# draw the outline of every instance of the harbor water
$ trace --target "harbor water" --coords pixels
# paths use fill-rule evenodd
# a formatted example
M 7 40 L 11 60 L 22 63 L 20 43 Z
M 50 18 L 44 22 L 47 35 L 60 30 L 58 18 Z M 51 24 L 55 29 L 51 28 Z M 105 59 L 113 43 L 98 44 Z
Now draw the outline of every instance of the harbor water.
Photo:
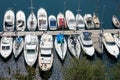
M 76 15 L 78 7 L 78 2 L 80 1 L 80 13 L 83 16 L 88 13 L 93 14 L 93 12 L 96 12 L 98 15 L 101 22 L 102 22 L 101 29 L 113 29 L 115 28 L 112 23 L 112 15 L 115 14 L 119 17 L 118 18 L 120 17 L 120 0 L 34 0 L 33 1 L 34 12 L 37 16 L 37 13 L 38 9 L 42 7 L 46 9 L 48 16 L 52 14 L 56 16 L 59 12 L 63 12 L 69 9 L 70 10 Z M 22 51 L 21 55 L 17 58 L 19 59 L 15 59 L 13 53 L 11 55 L 7 60 L 4 60 L 0 55 L 0 78 L 3 77 L 8 78 L 12 80 L 15 78 L 15 76 L 14 78 L 15 73 L 19 71 L 21 74 L 25 75 L 27 74 L 26 65 L 24 60 L 23 51 Z M 30 0 L 0 0 L 0 31 L 3 31 L 3 22 L 4 12 L 5 14 L 6 10 L 11 9 L 16 13 L 19 10 L 23 10 L 26 16 L 26 20 L 27 19 L 29 15 L 31 10 L 30 9 L 30 4 L 31 6 Z M 72 57 L 68 50 L 66 55 L 64 63 L 61 62 L 60 59 L 57 54 L 55 50 L 54 51 L 54 59 L 53 66 L 51 70 L 52 70 L 50 75 L 48 78 L 48 80 L 63 80 L 63 74 L 62 69 L 70 64 L 70 61 Z M 104 51 L 101 58 L 100 56 L 100 58 L 103 62 L 108 67 L 112 66 L 116 61 L 110 57 L 104 47 Z M 39 69 L 38 64 L 38 59 L 35 65 L 36 73 L 36 80 L 40 80 L 44 79 L 38 69 Z M 98 58 L 97 53 L 96 51 L 95 54 L 94 59 Z M 85 57 L 81 55 L 80 58 Z M 69 36 L 66 36 L 66 40 L 67 38 Z M 118 59 L 120 59 L 119 57 Z M 40 37 L 39 38 L 40 40 Z

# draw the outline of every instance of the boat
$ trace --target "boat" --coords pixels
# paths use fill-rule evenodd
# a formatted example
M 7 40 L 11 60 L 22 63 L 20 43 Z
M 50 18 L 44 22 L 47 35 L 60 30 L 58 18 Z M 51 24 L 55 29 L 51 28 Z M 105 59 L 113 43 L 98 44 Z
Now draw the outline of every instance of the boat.
M 41 70 L 46 71 L 50 70 L 52 66 L 53 62 L 53 39 L 52 35 L 50 35 L 46 33 L 45 33 L 41 36 L 40 43 L 39 56 L 39 68 L 40 66 Z
M 16 14 L 16 30 L 19 31 L 25 31 L 26 27 L 26 18 L 24 12 L 21 10 L 19 10 Z
M 100 27 L 100 22 L 98 17 L 94 12 L 93 17 L 93 21 L 95 29 L 99 29 Z
M 14 31 L 14 26 L 15 22 L 14 24 L 15 19 L 15 15 L 13 11 L 10 9 L 11 10 L 7 10 L 4 15 L 3 26 L 4 31 Z
M 115 34 L 114 33 L 113 37 L 115 41 L 115 42 L 120 49 L 120 33 L 119 32 Z
M 76 16 L 76 23 L 78 30 L 84 30 L 85 28 L 84 20 L 81 14 L 77 13 Z
M 38 53 L 38 37 L 36 35 L 32 34 L 29 34 L 25 36 L 24 49 L 24 54 L 25 62 L 26 62 L 28 66 L 33 66 L 35 63 L 37 59 Z
M 27 27 L 29 31 L 35 31 L 37 26 L 37 19 L 33 11 L 32 0 L 31 1 L 31 12 L 29 16 L 28 15 L 27 23 Z
M 0 48 L 1 52 L 1 56 L 4 58 L 5 58 L 9 57 L 12 52 L 12 46 L 13 48 L 12 44 L 13 46 L 12 42 L 13 44 L 13 38 L 9 36 L 5 36 L 1 38 L 1 47 Z
M 68 38 L 68 46 L 69 50 L 72 54 L 74 57 L 79 58 L 80 56 L 81 48 L 79 40 L 77 35 L 70 35 Z
M 57 21 L 55 16 L 54 15 L 50 15 L 48 19 L 49 23 L 49 29 L 52 30 L 56 30 L 57 28 Z
M 76 22 L 74 14 L 69 10 L 66 10 L 65 15 L 66 20 L 68 28 L 71 30 L 76 30 Z
M 116 58 L 118 58 L 119 53 L 119 49 L 117 45 L 116 46 L 115 41 L 111 33 L 103 33 L 103 37 L 102 40 L 103 38 L 103 43 L 105 47 L 109 54 L 110 54 Z
M 31 12 L 27 20 L 27 26 L 29 31 L 35 31 L 37 26 L 37 20 L 35 15 L 32 11 L 32 14 Z
M 38 29 L 41 30 L 47 30 L 48 27 L 47 14 L 46 10 L 44 8 L 40 8 L 37 13 L 38 26 Z
M 94 27 L 93 18 L 91 14 L 85 14 L 84 17 L 84 21 L 86 25 L 86 28 L 89 29 L 94 29 Z
M 64 15 L 60 12 L 57 16 L 57 20 L 58 28 L 59 29 L 67 28 L 65 19 Z
M 67 43 L 65 38 L 63 34 L 61 33 L 57 35 L 56 34 L 55 43 L 55 48 L 58 54 L 58 55 L 62 61 L 63 61 L 66 55 L 67 49 Z
M 16 59 L 20 54 L 23 49 L 24 45 L 24 42 L 22 37 L 18 36 L 18 38 L 17 36 L 13 43 L 13 52 Z
M 117 17 L 118 16 L 113 15 L 112 20 L 113 23 L 116 28 L 120 28 L 120 23 Z
M 80 42 L 81 46 L 83 50 L 87 55 L 91 57 L 92 56 L 93 56 L 95 52 L 95 48 L 94 48 L 92 39 L 91 38 L 91 33 L 89 32 L 84 32 L 78 36 L 78 38 Z

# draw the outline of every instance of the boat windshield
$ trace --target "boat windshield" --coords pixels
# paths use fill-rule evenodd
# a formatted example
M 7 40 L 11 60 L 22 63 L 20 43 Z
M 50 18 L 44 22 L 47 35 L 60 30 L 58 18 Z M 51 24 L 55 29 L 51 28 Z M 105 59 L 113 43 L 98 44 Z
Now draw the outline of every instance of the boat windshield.
M 41 57 L 51 57 L 51 54 L 41 54 Z
M 83 44 L 84 47 L 92 47 L 93 45 L 94 44 L 85 45 Z
M 69 22 L 69 23 L 73 24 L 71 23 L 75 23 L 75 20 L 74 19 L 70 19 Z
M 106 44 L 111 45 L 115 45 L 115 42 L 106 42 Z
M 35 49 L 27 49 L 27 53 L 30 54 L 34 54 L 35 53 Z
M 85 37 L 84 38 L 85 41 L 90 41 L 91 39 L 91 37 L 89 36 Z
M 10 48 L 10 46 L 2 46 L 2 50 L 9 50 Z
M 83 20 L 77 20 L 77 23 L 80 24 L 84 24 Z
M 20 24 L 19 27 L 23 27 L 24 23 L 24 21 L 22 20 L 18 20 L 17 24 Z
M 14 26 L 13 25 L 13 23 L 11 22 L 5 22 L 5 26 L 10 27 Z

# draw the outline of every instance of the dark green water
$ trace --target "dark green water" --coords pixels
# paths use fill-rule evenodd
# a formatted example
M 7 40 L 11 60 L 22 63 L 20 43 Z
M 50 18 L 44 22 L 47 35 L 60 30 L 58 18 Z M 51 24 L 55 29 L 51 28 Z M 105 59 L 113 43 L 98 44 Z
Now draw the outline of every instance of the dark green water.
M 102 28 L 109 29 L 113 29 L 114 27 L 111 20 L 113 14 L 116 14 L 119 18 L 120 14 L 120 0 L 80 0 L 80 13 L 84 16 L 85 13 L 88 13 L 93 14 L 93 12 L 97 12 L 100 19 L 101 21 L 101 18 L 103 23 Z M 78 8 L 78 0 L 33 0 L 33 6 L 35 7 L 34 12 L 36 14 L 37 14 L 37 10 L 41 7 L 45 8 L 47 10 L 48 16 L 52 14 L 56 16 L 59 12 L 63 12 L 64 8 L 64 2 L 66 3 L 65 8 L 65 10 L 71 10 L 74 14 L 74 15 L 78 12 L 76 11 Z M 22 74 L 27 74 L 27 72 L 25 66 L 24 60 L 23 53 L 19 56 L 18 60 L 15 60 L 13 54 L 12 54 L 8 60 L 3 60 L 0 56 L 0 77 L 4 77 L 9 78 L 13 80 L 14 78 L 14 74 L 18 71 Z M 23 10 L 25 13 L 27 18 L 30 12 L 30 8 L 29 10 L 30 4 L 30 0 L 0 0 L 0 31 L 4 30 L 3 29 L 2 25 L 3 21 L 3 17 L 6 10 L 10 8 L 11 9 L 13 9 L 15 13 L 19 10 Z M 69 52 L 67 52 L 67 57 L 66 55 L 65 61 L 62 65 L 55 51 L 54 57 L 54 61 L 51 75 L 50 76 L 48 79 L 51 80 L 63 80 L 62 68 L 63 68 L 69 64 L 70 58 L 72 58 Z M 106 50 L 104 50 L 103 56 L 101 58 L 103 61 L 108 67 L 115 63 L 115 61 L 108 56 L 106 52 Z M 37 73 L 36 79 L 41 79 L 40 73 L 36 70 L 36 75 Z M 38 65 L 36 63 L 37 68 L 36 69 L 38 69 Z M 103 12 L 103 8 L 104 10 L 104 15 Z M 95 57 L 97 57 L 96 54 Z M 102 18 L 103 15 L 103 20 Z M 10 68 L 10 73 L 9 71 Z M 16 7 L 15 5 L 16 3 Z

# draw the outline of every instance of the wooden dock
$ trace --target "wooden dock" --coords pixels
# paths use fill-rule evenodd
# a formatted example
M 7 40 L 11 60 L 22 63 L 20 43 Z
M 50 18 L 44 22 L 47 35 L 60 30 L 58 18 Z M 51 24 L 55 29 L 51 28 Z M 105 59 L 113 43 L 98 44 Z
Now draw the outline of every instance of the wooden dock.
M 99 30 L 75 30 L 77 31 L 71 30 L 67 30 L 63 31 L 48 31 L 46 32 L 52 35 L 56 35 L 60 33 L 64 33 L 64 35 L 78 34 L 80 34 L 85 31 L 91 32 L 93 37 L 94 37 L 100 34 L 101 31 Z M 45 31 L 27 31 L 23 32 L 0 32 L 0 36 L 19 36 L 17 35 L 21 36 L 24 36 L 28 34 L 34 34 L 38 36 L 42 35 Z M 105 32 L 114 33 L 118 33 L 116 32 L 120 31 L 120 29 L 106 29 L 102 31 L 104 32 L 107 33 Z
M 60 31 L 47 31 L 46 33 L 53 35 L 56 35 L 60 33 L 64 33 L 64 35 L 79 34 L 80 34 L 85 31 L 91 32 L 92 34 L 92 36 L 93 44 L 95 48 L 98 53 L 102 53 L 103 49 L 102 40 L 100 33 L 101 35 L 103 31 L 103 33 L 108 33 L 106 32 L 111 33 L 118 33 L 119 30 L 120 32 L 120 29 L 106 29 L 104 30 L 78 30 L 74 31 L 70 30 Z M 24 32 L 0 32 L 0 36 L 2 37 L 3 36 L 13 36 L 14 37 L 19 35 L 20 36 L 24 36 L 28 34 L 34 34 L 38 36 L 42 35 L 42 34 L 46 32 L 44 31 L 26 31 Z

